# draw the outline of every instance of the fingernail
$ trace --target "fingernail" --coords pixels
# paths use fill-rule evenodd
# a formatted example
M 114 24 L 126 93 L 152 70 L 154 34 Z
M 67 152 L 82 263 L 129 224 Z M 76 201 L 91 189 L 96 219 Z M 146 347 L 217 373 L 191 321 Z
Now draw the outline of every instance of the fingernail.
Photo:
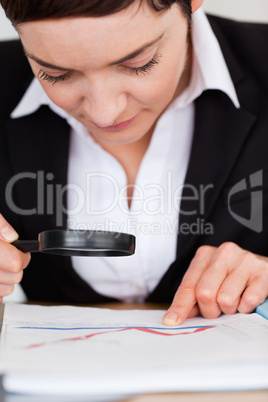
M 173 313 L 170 313 L 166 316 L 165 316 L 163 320 L 164 324 L 169 325 L 176 325 L 176 324 L 178 320 L 178 316 L 177 314 L 172 312 Z
M 16 240 L 17 240 L 18 236 L 17 232 L 12 228 L 8 226 L 6 226 L 1 230 L 1 234 L 5 240 L 9 241 L 7 242 L 12 242 Z

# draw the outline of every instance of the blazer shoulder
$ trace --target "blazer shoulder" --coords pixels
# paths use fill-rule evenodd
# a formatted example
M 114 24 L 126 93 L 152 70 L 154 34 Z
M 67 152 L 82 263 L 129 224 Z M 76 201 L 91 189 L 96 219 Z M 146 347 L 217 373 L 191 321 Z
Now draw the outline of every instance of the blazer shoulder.
M 207 15 L 208 19 L 223 51 L 224 55 L 227 55 L 227 65 L 229 61 L 228 58 L 233 57 L 237 61 L 241 68 L 247 76 L 254 76 L 263 88 L 264 89 L 268 90 L 268 77 L 267 73 L 268 55 L 268 24 L 264 23 L 243 22 L 215 16 Z
M 30 66 L 27 59 L 24 54 L 20 40 L 12 40 L 10 41 L 4 41 L 0 42 L 0 53 L 1 57 L 0 70 L 0 85 L 1 89 L 0 96 L 0 106 L 2 113 L 10 113 L 19 101 L 33 77 Z
M 30 69 L 27 59 L 24 54 L 23 48 L 21 42 L 18 40 L 13 40 L 9 41 L 4 41 L 0 42 L 0 51 L 1 57 L 0 70 L 1 74 L 0 78 L 2 82 L 1 81 L 2 86 L 5 82 L 8 84 L 6 77 L 16 79 L 16 76 L 12 76 L 15 74 L 20 78 L 24 75 L 29 73 Z
M 207 16 L 211 25 L 214 30 L 220 30 L 228 38 L 232 38 L 235 42 L 239 41 L 247 41 L 250 37 L 252 42 L 261 40 L 261 45 L 267 45 L 267 40 L 266 40 L 268 33 L 268 23 L 262 23 L 239 21 L 235 20 L 221 17 L 209 14 Z

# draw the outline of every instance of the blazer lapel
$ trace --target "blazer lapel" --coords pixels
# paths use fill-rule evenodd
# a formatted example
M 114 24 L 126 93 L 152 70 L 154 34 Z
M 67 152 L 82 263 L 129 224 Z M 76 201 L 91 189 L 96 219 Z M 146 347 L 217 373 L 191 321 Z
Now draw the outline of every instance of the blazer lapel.
M 238 155 L 246 139 L 250 132 L 256 117 L 242 108 L 236 109 L 228 97 L 223 93 L 219 91 L 205 91 L 197 100 L 195 106 L 195 128 L 194 137 L 188 169 L 185 181 L 185 185 L 182 196 L 179 224 L 181 228 L 188 228 L 201 222 L 205 223 L 209 221 L 209 216 L 214 204 L 218 197 L 236 161 Z M 195 234 L 183 235 L 183 231 L 179 231 L 177 253 L 180 259 L 185 257 L 193 247 L 199 235 Z
M 27 178 L 18 180 L 14 187 L 14 200 L 20 208 L 28 209 L 37 208 L 36 213 L 21 216 L 23 232 L 21 238 L 36 239 L 39 232 L 52 229 L 66 228 L 67 217 L 66 212 L 66 192 L 70 128 L 65 120 L 54 114 L 48 107 L 43 106 L 35 113 L 26 117 L 9 121 L 7 139 L 10 152 L 10 157 L 14 175 L 24 174 Z M 37 253 L 32 255 L 32 260 L 24 275 L 22 284 L 29 298 L 33 300 L 51 300 L 63 302 L 93 303 L 109 302 L 113 300 L 97 293 L 73 270 L 70 257 Z M 30 179 L 30 174 L 40 176 L 34 176 Z
M 190 159 L 185 181 L 186 186 L 183 191 L 181 204 L 179 224 L 181 229 L 185 223 L 188 228 L 202 219 L 204 224 L 208 222 L 210 213 L 217 198 L 235 163 L 239 153 L 256 120 L 256 116 L 242 107 L 236 109 L 228 97 L 222 91 L 210 90 L 205 92 L 195 101 L 195 127 L 194 136 Z M 212 16 L 208 16 L 212 28 L 218 40 L 238 95 L 242 100 L 251 96 L 248 89 L 246 77 L 239 64 L 217 22 L 219 18 Z M 185 257 L 195 245 L 199 234 L 191 234 L 187 235 L 179 234 L 177 245 L 177 257 L 180 259 Z M 197 196 L 194 200 L 193 191 L 197 191 Z M 186 199 L 188 195 L 192 200 Z
M 55 114 L 46 106 L 42 106 L 37 112 L 28 116 L 22 118 L 9 120 L 7 130 L 7 139 L 10 151 L 10 157 L 15 181 L 13 194 L 14 202 L 19 208 L 29 212 L 20 214 L 24 224 L 25 232 L 29 238 L 37 235 L 40 231 L 62 227 L 66 225 L 66 214 L 62 211 L 66 205 L 66 190 L 63 195 L 63 204 L 61 201 L 61 193 L 67 183 L 67 174 L 69 143 L 69 133 L 70 129 L 66 121 Z

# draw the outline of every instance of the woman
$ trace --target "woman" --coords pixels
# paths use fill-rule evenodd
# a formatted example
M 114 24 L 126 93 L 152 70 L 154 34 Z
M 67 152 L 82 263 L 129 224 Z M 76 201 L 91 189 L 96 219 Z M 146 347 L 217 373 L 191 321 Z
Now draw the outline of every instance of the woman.
M 3 193 L 1 197 L 1 246 L 0 279 L 2 297 L 12 292 L 14 283 L 20 282 L 30 298 L 36 300 L 67 301 L 88 303 L 119 299 L 126 301 L 173 301 L 164 318 L 165 325 L 181 324 L 186 317 L 200 314 L 212 319 L 223 313 L 250 312 L 268 296 L 268 273 L 266 231 L 268 222 L 265 213 L 259 220 L 262 204 L 252 203 L 252 220 L 247 217 L 250 193 L 233 203 L 233 197 L 246 188 L 243 183 L 248 177 L 253 188 L 263 184 L 267 162 L 264 131 L 267 127 L 267 79 L 261 62 L 266 51 L 263 36 L 267 33 L 267 26 L 250 26 L 210 17 L 210 24 L 200 9 L 203 0 L 100 2 L 73 1 L 71 6 L 64 0 L 44 1 L 34 7 L 30 1 L 2 0 L 1 4 L 19 33 L 24 52 L 36 77 L 33 81 L 17 43 L 2 44 L 3 63 L 1 107 L 3 111 L 2 149 Z M 40 256 L 29 256 L 18 251 L 10 243 L 18 237 L 31 238 L 42 230 L 64 226 L 76 229 L 108 229 L 131 232 L 137 236 L 137 254 L 127 259 L 87 259 Z M 267 209 L 267 201 L 262 194 L 263 207 Z

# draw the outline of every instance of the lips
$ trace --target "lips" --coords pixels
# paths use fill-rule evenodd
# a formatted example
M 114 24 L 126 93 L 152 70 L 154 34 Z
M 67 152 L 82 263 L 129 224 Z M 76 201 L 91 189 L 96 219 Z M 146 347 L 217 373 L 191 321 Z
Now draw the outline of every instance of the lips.
M 127 127 L 136 119 L 137 115 L 134 116 L 134 117 L 126 121 L 118 123 L 118 124 L 107 126 L 100 126 L 93 122 L 92 123 L 98 128 L 105 131 L 114 131 L 123 129 Z

